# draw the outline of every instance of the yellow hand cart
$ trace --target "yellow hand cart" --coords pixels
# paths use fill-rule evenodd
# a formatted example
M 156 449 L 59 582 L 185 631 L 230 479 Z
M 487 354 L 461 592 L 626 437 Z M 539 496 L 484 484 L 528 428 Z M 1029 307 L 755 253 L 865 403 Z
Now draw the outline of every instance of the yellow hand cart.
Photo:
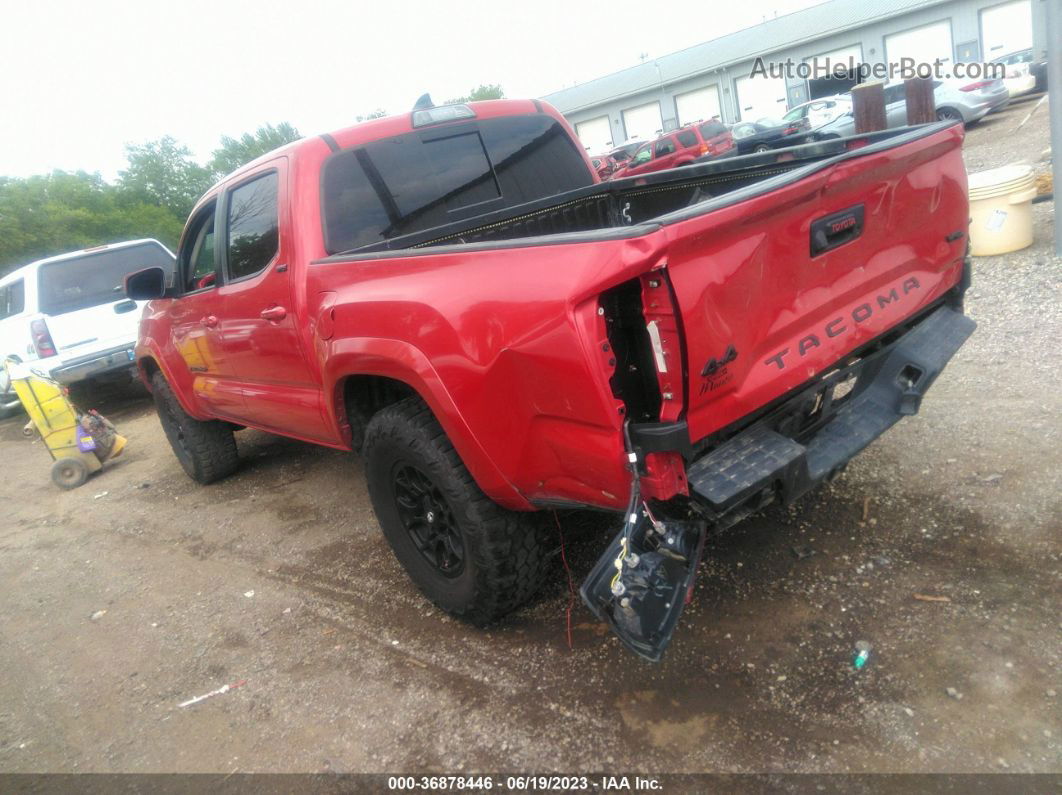
M 14 389 L 31 420 L 26 428 L 35 427 L 54 461 L 51 471 L 51 480 L 61 488 L 72 489 L 82 485 L 90 474 L 101 469 L 104 461 L 119 456 L 128 441 L 116 432 L 113 424 L 94 411 L 82 413 L 70 401 L 64 388 L 56 382 L 34 371 L 27 365 L 8 359 L 4 363 L 9 378 Z

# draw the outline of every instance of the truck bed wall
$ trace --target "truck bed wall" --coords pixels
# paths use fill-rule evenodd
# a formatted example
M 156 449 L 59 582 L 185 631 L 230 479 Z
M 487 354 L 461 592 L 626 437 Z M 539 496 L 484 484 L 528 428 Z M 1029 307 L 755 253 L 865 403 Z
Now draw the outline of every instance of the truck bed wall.
M 709 161 L 666 171 L 598 184 L 557 196 L 449 225 L 395 238 L 358 249 L 347 254 L 361 254 L 445 245 L 493 242 L 561 234 L 598 231 L 649 222 L 656 218 L 735 191 L 864 145 L 891 138 L 910 129 L 885 131 L 855 138 L 827 141 L 758 154 Z

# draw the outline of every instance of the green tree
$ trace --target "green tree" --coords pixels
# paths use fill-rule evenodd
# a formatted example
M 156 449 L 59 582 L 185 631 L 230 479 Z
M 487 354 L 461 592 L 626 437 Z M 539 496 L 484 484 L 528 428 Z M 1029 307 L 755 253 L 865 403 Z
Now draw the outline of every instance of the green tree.
M 147 203 L 130 201 L 128 197 L 120 197 L 118 189 L 104 182 L 98 173 L 56 171 L 51 174 L 35 176 L 24 179 L 0 178 L 0 275 L 37 259 L 87 247 L 151 236 L 174 248 L 184 221 L 167 208 Z
M 253 133 L 246 133 L 238 138 L 222 136 L 219 148 L 213 151 L 209 166 L 217 178 L 223 177 L 260 156 L 291 142 L 298 140 L 302 137 L 296 128 L 289 123 L 283 122 L 276 125 L 268 124 L 261 126 Z
M 497 84 L 482 84 L 471 90 L 468 95 L 448 100 L 443 104 L 461 104 L 474 101 L 504 99 L 504 92 L 501 86 Z
M 183 221 L 187 216 L 195 202 L 215 181 L 213 171 L 193 161 L 189 148 L 180 144 L 170 136 L 138 145 L 126 146 L 128 169 L 119 173 L 119 195 L 128 205 L 148 204 L 166 208 Z
M 381 108 L 377 108 L 377 109 L 364 115 L 360 115 L 356 116 L 356 121 L 360 123 L 361 122 L 381 118 L 388 115 L 387 111 Z

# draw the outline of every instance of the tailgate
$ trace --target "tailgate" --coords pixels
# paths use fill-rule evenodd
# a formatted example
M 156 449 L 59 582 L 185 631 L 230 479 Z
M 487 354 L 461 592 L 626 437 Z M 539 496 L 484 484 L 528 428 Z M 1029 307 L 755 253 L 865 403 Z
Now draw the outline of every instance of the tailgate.
M 136 342 L 142 305 L 124 298 L 124 300 L 103 304 L 47 317 L 47 325 L 59 356 L 64 360 L 72 359 L 126 344 L 131 345 Z
M 958 125 L 847 153 L 831 163 L 801 169 L 758 188 L 758 194 L 668 225 L 667 268 L 680 312 L 686 344 L 686 408 L 690 438 L 695 442 L 755 411 L 831 367 L 846 355 L 929 305 L 960 280 L 968 215 L 965 171 L 961 154 L 962 132 Z

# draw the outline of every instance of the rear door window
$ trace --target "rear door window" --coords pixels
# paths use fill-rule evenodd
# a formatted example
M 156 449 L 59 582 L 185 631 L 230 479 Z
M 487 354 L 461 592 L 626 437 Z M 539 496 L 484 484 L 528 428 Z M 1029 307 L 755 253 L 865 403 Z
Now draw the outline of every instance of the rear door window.
M 92 252 L 40 266 L 38 274 L 39 309 L 43 314 L 58 315 L 124 299 L 124 278 L 129 274 L 148 267 L 162 267 L 168 274 L 173 272 L 173 258 L 159 243 L 150 242 L 141 244 Z
M 657 158 L 665 156 L 675 152 L 676 148 L 674 139 L 670 137 L 659 141 L 655 145 L 655 157 Z
M 715 121 L 709 121 L 700 125 L 699 129 L 703 139 L 708 140 L 723 134 L 726 132 L 726 128 L 722 123 Z
M 274 171 L 258 177 L 230 191 L 227 214 L 227 266 L 228 280 L 233 281 L 251 276 L 263 270 L 275 256 L 278 249 L 279 235 L 277 204 L 278 174 Z
M 333 154 L 322 169 L 322 211 L 325 247 L 330 254 L 345 251 L 493 211 L 570 191 L 594 183 L 581 152 L 558 122 L 543 114 L 506 117 L 434 127 L 381 140 Z
M 691 130 L 686 130 L 678 133 L 677 138 L 680 145 L 685 148 L 696 146 L 698 142 L 695 133 Z
M 21 313 L 25 310 L 24 282 L 21 278 L 0 288 L 0 319 L 5 319 Z

